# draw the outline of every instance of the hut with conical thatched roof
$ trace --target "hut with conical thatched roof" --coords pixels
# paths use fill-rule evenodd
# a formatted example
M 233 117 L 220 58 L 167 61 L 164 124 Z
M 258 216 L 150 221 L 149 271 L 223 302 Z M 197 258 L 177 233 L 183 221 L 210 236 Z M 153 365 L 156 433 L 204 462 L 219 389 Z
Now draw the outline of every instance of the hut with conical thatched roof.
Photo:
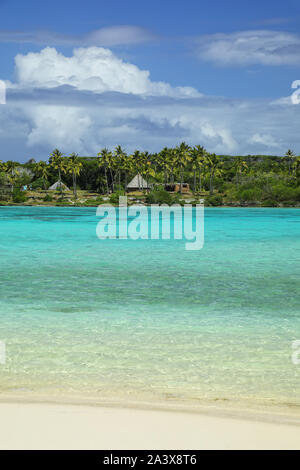
M 135 191 L 139 190 L 150 189 L 150 186 L 146 180 L 139 174 L 137 174 L 129 183 L 127 186 L 127 191 Z
M 62 182 L 57 181 L 56 183 L 55 183 L 51 186 L 49 188 L 50 192 L 52 190 L 59 190 L 61 188 L 66 191 L 70 191 L 70 189 Z

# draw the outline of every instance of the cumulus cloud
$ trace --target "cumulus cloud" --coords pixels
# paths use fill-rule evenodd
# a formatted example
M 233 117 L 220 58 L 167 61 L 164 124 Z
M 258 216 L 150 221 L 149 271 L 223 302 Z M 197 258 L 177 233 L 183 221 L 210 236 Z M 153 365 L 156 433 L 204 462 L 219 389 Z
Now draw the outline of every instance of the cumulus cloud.
M 270 66 L 291 65 L 300 65 L 300 36 L 296 34 L 286 32 L 263 30 L 252 30 L 226 34 L 220 33 L 201 37 L 197 39 L 196 52 L 199 58 L 224 66 L 233 65 L 237 66 L 242 65 L 250 65 L 257 64 Z
M 63 34 L 45 30 L 30 32 L 0 30 L 0 42 L 28 43 L 42 45 L 48 45 L 57 46 L 61 45 L 82 46 L 101 46 L 110 47 L 120 45 L 137 44 L 155 39 L 155 35 L 146 29 L 136 26 L 124 25 L 101 28 L 84 34 L 78 35 Z
M 300 147 L 298 127 L 300 107 L 282 102 L 238 100 L 204 96 L 195 89 L 187 87 L 172 87 L 169 83 L 151 81 L 150 73 L 124 61 L 107 49 L 91 47 L 75 49 L 70 58 L 50 48 L 16 57 L 16 82 L 8 84 L 7 104 L 0 106 L 0 134 L 6 159 L 26 160 L 30 156 L 38 159 L 46 158 L 55 146 L 67 154 L 75 151 L 82 155 L 95 155 L 104 145 L 111 148 L 120 143 L 129 152 L 137 148 L 158 151 L 163 147 L 177 145 L 182 139 L 193 145 L 202 143 L 209 151 L 221 154 L 238 154 L 261 153 L 282 154 L 290 147 L 296 150 Z
M 173 96 L 184 97 L 189 96 L 194 97 L 199 95 L 198 91 L 190 87 L 178 87 L 174 88 L 164 82 L 151 82 L 149 71 L 143 70 L 132 64 L 125 62 L 107 49 L 96 47 L 74 49 L 72 57 L 67 57 L 60 53 L 54 48 L 47 47 L 38 53 L 29 53 L 25 55 L 18 54 L 15 59 L 17 80 L 21 86 L 30 87 L 52 88 L 63 85 L 68 85 L 80 90 L 87 90 L 100 93 L 111 91 L 144 95 Z

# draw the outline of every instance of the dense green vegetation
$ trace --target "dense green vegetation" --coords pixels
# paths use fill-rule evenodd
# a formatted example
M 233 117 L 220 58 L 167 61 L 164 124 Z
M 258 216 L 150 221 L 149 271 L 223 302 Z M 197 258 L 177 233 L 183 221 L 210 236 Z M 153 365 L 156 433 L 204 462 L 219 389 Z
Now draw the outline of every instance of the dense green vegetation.
M 52 152 L 48 162 L 31 160 L 24 165 L 12 161 L 0 162 L 0 200 L 4 199 L 3 187 L 10 188 L 9 197 L 14 203 L 24 203 L 27 196 L 20 190 L 25 184 L 32 190 L 48 190 L 49 186 L 57 181 L 65 183 L 73 192 L 74 202 L 78 197 L 78 191 L 85 191 L 98 194 L 97 202 L 102 202 L 101 195 L 109 195 L 111 203 L 117 203 L 119 194 L 126 192 L 128 182 L 139 172 L 152 186 L 152 191 L 143 191 L 145 201 L 149 203 L 167 203 L 180 202 L 180 195 L 172 195 L 164 190 L 166 186 L 178 182 L 181 193 L 184 182 L 190 185 L 190 199 L 196 202 L 204 196 L 206 204 L 214 206 L 225 205 L 256 205 L 269 207 L 284 206 L 300 206 L 300 159 L 291 150 L 287 151 L 284 157 L 272 156 L 221 156 L 207 152 L 203 146 L 190 147 L 184 142 L 174 148 L 165 148 L 159 153 L 152 153 L 136 151 L 128 156 L 119 145 L 113 152 L 105 148 L 95 157 L 79 157 L 76 153 L 65 157 L 57 148 Z M 64 201 L 64 186 L 59 183 L 60 203 Z M 44 201 L 50 203 L 53 195 L 46 193 Z M 84 205 L 95 203 L 95 198 L 85 200 Z

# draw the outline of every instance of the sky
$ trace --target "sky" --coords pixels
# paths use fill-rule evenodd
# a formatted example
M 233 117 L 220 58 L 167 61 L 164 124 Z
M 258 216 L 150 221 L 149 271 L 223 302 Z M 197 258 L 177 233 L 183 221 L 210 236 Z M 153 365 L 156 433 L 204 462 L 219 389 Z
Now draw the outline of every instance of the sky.
M 293 82 L 300 80 L 300 2 L 294 0 L 278 1 L 256 0 L 249 2 L 238 0 L 171 0 L 144 2 L 133 0 L 84 0 L 54 0 L 47 2 L 32 0 L 0 0 L 0 79 L 6 88 L 6 104 L 0 104 L 0 159 L 25 161 L 31 158 L 46 160 L 53 149 L 57 147 L 66 154 L 95 155 L 104 147 L 113 148 L 120 143 L 128 153 L 137 149 L 155 152 L 166 146 L 175 146 L 184 140 L 191 145 L 204 145 L 209 152 L 237 155 L 258 154 L 283 155 L 289 147 L 300 155 L 300 106 L 291 100 Z

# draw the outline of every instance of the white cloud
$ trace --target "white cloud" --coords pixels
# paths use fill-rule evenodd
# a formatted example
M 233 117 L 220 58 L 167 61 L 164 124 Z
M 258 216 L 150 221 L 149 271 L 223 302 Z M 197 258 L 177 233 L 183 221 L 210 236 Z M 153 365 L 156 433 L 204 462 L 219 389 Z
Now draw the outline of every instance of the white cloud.
M 249 140 L 249 143 L 257 144 L 261 144 L 266 147 L 275 147 L 275 148 L 279 146 L 279 144 L 276 140 L 272 135 L 266 134 L 255 133 Z
M 104 146 L 113 147 L 120 143 L 129 152 L 137 148 L 157 151 L 166 146 L 177 145 L 182 139 L 193 145 L 202 143 L 209 151 L 221 154 L 238 154 L 261 153 L 282 154 L 290 147 L 297 151 L 300 147 L 298 127 L 300 107 L 280 102 L 237 100 L 204 96 L 194 89 L 187 87 L 172 87 L 169 83 L 151 81 L 149 73 L 132 64 L 123 61 L 106 48 L 77 48 L 69 58 L 49 47 L 37 53 L 16 56 L 16 82 L 9 85 L 6 105 L 0 105 L 0 131 L 3 153 L 7 159 L 25 160 L 30 156 L 38 159 L 47 157 L 52 149 L 57 147 L 67 154 L 75 151 L 82 155 L 94 155 Z
M 220 33 L 201 37 L 197 39 L 196 53 L 200 58 L 222 66 L 233 65 L 251 65 L 256 64 L 272 66 L 289 65 L 300 65 L 300 36 L 296 34 L 286 32 L 262 30 L 254 30 L 226 34 Z
M 172 87 L 166 82 L 152 82 L 148 71 L 139 69 L 136 65 L 125 62 L 107 49 L 96 47 L 74 49 L 72 57 L 67 57 L 60 53 L 54 48 L 47 47 L 38 53 L 29 53 L 25 55 L 18 54 L 15 59 L 16 65 L 16 75 L 20 86 L 27 87 L 53 88 L 58 86 L 67 85 L 74 87 L 79 90 L 87 90 L 100 93 L 111 91 L 141 95 L 176 96 L 181 97 L 194 96 L 200 96 L 196 89 L 189 87 Z

